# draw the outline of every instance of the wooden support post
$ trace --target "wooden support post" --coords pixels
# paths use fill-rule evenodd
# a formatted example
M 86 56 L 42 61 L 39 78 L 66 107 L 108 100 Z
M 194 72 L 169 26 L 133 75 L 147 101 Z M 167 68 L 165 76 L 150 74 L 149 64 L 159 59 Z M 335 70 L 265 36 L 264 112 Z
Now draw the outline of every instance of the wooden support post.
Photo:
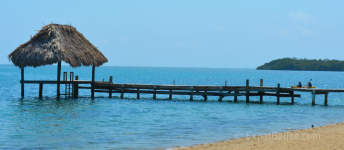
M 207 101 L 207 91 L 205 91 L 205 95 L 203 95 L 205 101 Z
M 91 98 L 94 98 L 94 87 L 95 86 L 91 85 Z
M 220 95 L 218 101 L 221 102 L 222 102 L 222 97 L 223 99 L 222 92 L 222 87 L 220 87 Z
M 250 95 L 249 86 L 249 79 L 247 79 L 246 82 L 246 103 L 249 103 L 249 93 Z
M 238 100 L 237 96 L 234 96 L 234 101 L 238 101 Z M 239 93 L 239 91 L 235 91 L 234 93 Z
M 92 80 L 94 83 L 95 79 L 95 65 L 92 65 Z
M 58 62 L 57 78 L 57 99 L 61 98 L 60 97 L 60 83 L 61 69 L 61 62 Z
M 153 99 L 156 100 L 156 86 L 154 86 Z
M 94 98 L 94 88 L 95 74 L 95 65 L 92 65 L 92 78 L 91 91 L 91 98 Z
M 261 94 L 260 97 L 260 102 L 263 102 L 263 93 L 265 92 L 258 92 Z M 260 79 L 260 85 L 262 88 L 263 84 L 263 79 Z
M 194 100 L 193 99 L 193 87 L 190 87 L 190 101 Z
M 312 93 L 312 105 L 315 105 L 315 100 L 316 90 L 313 90 Z
M 325 93 L 325 99 L 324 104 L 327 104 L 328 98 L 328 93 Z
M 170 101 L 172 98 L 172 90 L 170 90 L 169 99 Z
M 110 76 L 109 81 L 109 82 L 113 82 L 113 76 Z
M 109 96 L 111 99 L 112 95 L 112 88 L 109 88 Z M 113 80 L 113 76 L 110 76 L 109 78 L 109 82 L 111 82 L 111 84 Z
M 280 83 L 278 83 L 277 88 L 276 94 L 277 98 L 277 104 L 281 103 L 280 102 L 280 95 L 279 97 L 280 91 Z
M 140 99 L 140 94 L 139 90 L 141 89 L 137 88 L 137 99 Z
M 78 87 L 78 83 L 75 83 L 74 86 L 74 99 L 78 99 L 78 90 L 79 92 Z M 78 76 L 75 76 L 75 80 L 77 81 L 78 80 Z
M 109 98 L 113 97 L 112 96 L 112 90 L 113 89 L 109 88 Z
M 260 79 L 260 86 L 263 86 L 263 79 Z
M 263 92 L 258 92 L 261 93 L 260 98 L 260 102 L 263 102 L 263 94 L 262 96 Z
M 23 99 L 24 95 L 24 68 L 25 67 L 21 68 L 21 96 Z
M 123 99 L 124 95 L 124 85 L 121 85 L 121 93 L 120 98 Z
M 292 95 L 291 98 L 291 102 L 293 105 L 294 101 L 294 91 L 291 91 L 290 94 Z
M 75 83 L 74 86 L 74 99 L 78 99 L 78 93 L 79 89 L 78 91 L 79 88 L 77 83 Z
M 43 84 L 44 83 L 40 83 L 39 86 L 39 98 L 42 98 Z

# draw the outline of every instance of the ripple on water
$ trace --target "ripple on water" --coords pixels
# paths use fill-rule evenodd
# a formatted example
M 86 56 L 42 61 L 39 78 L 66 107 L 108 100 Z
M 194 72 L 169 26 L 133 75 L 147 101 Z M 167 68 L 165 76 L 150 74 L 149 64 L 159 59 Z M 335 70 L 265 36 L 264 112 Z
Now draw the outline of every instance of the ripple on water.
M 75 148 L 92 149 L 98 148 L 131 149 L 141 149 L 166 148 L 183 145 L 190 145 L 225 140 L 234 139 L 236 133 L 240 133 L 244 136 L 254 134 L 262 134 L 308 128 L 313 124 L 318 126 L 342 122 L 344 118 L 344 107 L 343 94 L 337 93 L 330 93 L 328 106 L 323 105 L 323 96 L 317 96 L 316 105 L 311 107 L 311 94 L 302 92 L 302 98 L 295 98 L 295 103 L 290 105 L 290 98 L 281 98 L 281 104 L 276 106 L 276 97 L 264 97 L 264 102 L 259 104 L 259 97 L 252 97 L 249 104 L 245 104 L 245 97 L 239 97 L 239 102 L 234 102 L 232 97 L 225 97 L 222 102 L 218 102 L 216 97 L 210 97 L 206 103 L 201 96 L 195 96 L 191 103 L 188 96 L 173 96 L 173 100 L 168 100 L 168 95 L 158 95 L 157 100 L 153 100 L 151 95 L 142 94 L 140 100 L 136 100 L 136 94 L 125 94 L 125 99 L 119 99 L 119 95 L 115 94 L 109 99 L 106 94 L 96 94 L 96 98 L 92 100 L 89 95 L 89 90 L 80 90 L 80 98 L 76 100 L 70 99 L 64 99 L 56 100 L 55 91 L 56 85 L 44 85 L 43 99 L 38 99 L 38 85 L 25 85 L 25 98 L 21 99 L 18 93 L 20 88 L 20 69 L 7 65 L 0 65 L 1 78 L 4 83 L 0 85 L 0 93 L 2 97 L 0 105 L 0 122 L 2 126 L 0 130 L 0 147 L 10 149 L 29 148 L 36 149 L 40 148 L 45 149 L 60 148 L 71 149 Z M 160 84 L 170 84 L 175 80 L 177 85 L 223 85 L 227 79 L 229 85 L 244 85 L 246 79 L 250 79 L 250 85 L 259 85 L 259 79 L 263 78 L 265 86 L 276 86 L 278 82 L 283 87 L 287 87 L 300 81 L 305 82 L 312 78 L 313 84 L 320 88 L 344 88 L 342 72 L 313 72 L 291 71 L 265 71 L 250 69 L 214 69 L 192 68 L 161 68 L 139 67 L 100 67 L 97 71 L 96 81 L 112 75 L 117 83 Z M 56 65 L 36 68 L 26 68 L 25 79 L 37 79 L 52 80 L 56 78 Z M 68 72 L 72 71 L 83 80 L 90 80 L 90 68 L 84 67 L 73 69 L 64 65 L 61 70 Z

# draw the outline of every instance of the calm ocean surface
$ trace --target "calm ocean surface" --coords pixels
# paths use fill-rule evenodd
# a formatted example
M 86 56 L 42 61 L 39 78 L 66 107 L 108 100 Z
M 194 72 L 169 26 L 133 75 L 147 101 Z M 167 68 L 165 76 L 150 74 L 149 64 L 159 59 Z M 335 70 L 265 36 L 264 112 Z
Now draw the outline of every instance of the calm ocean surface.
M 80 90 L 80 98 L 76 100 L 72 99 L 56 99 L 56 85 L 43 85 L 43 99 L 38 99 L 38 84 L 25 84 L 25 98 L 20 99 L 20 69 L 11 65 L 0 65 L 0 92 L 1 96 L 0 109 L 0 149 L 20 149 L 24 148 L 35 149 L 41 148 L 46 149 L 74 149 L 78 148 L 87 149 L 165 149 L 177 146 L 185 146 L 233 139 L 237 135 L 248 136 L 308 128 L 313 124 L 319 126 L 342 122 L 344 121 L 344 95 L 339 93 L 329 93 L 328 107 L 323 105 L 324 95 L 316 95 L 316 106 L 311 106 L 311 93 L 300 93 L 302 98 L 295 98 L 295 102 L 292 106 L 289 98 L 281 98 L 281 104 L 276 106 L 276 97 L 264 97 L 264 103 L 259 103 L 259 97 L 250 97 L 252 103 L 246 104 L 245 97 L 239 97 L 239 102 L 233 102 L 233 97 L 225 97 L 221 103 L 217 101 L 218 97 L 210 97 L 206 103 L 201 96 L 194 96 L 194 101 L 189 101 L 189 96 L 173 96 L 173 100 L 167 100 L 169 95 L 157 95 L 157 100 L 153 100 L 151 95 L 141 93 L 141 99 L 137 100 L 135 94 L 125 94 L 123 99 L 119 99 L 119 95 L 113 94 L 113 98 L 107 98 L 108 94 L 96 93 L 94 101 L 90 97 L 90 90 Z M 174 79 L 177 85 L 224 85 L 226 80 L 228 85 L 244 86 L 246 79 L 250 79 L 250 85 L 259 86 L 259 79 L 264 79 L 264 86 L 276 86 L 279 82 L 283 88 L 295 85 L 300 81 L 305 84 L 311 79 L 314 86 L 318 88 L 339 88 L 344 89 L 344 72 L 290 71 L 266 71 L 251 69 L 223 69 L 201 68 L 165 68 L 143 67 L 118 67 L 102 66 L 96 69 L 96 80 L 108 80 L 110 75 L 114 77 L 114 83 L 165 84 L 172 84 Z M 25 69 L 25 80 L 56 80 L 57 66 L 45 66 L 36 68 L 29 67 Z M 62 66 L 62 72 L 73 72 L 78 75 L 80 80 L 91 80 L 91 67 L 72 68 L 68 66 Z M 64 85 L 61 85 L 61 92 L 64 92 Z

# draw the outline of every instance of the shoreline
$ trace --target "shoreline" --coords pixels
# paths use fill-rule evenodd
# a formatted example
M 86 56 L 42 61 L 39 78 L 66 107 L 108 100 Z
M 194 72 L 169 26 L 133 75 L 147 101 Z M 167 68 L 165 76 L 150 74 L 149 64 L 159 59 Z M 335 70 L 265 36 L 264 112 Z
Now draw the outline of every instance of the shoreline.
M 344 139 L 344 123 L 337 123 L 335 124 L 329 125 L 292 131 L 283 132 L 271 134 L 263 135 L 259 135 L 252 137 L 243 137 L 232 140 L 225 141 L 212 143 L 201 144 L 193 146 L 183 147 L 175 147 L 170 149 L 185 150 L 191 150 L 198 149 L 207 150 L 211 150 L 244 149 L 286 149 L 284 150 L 291 149 L 344 149 L 344 144 L 341 139 Z

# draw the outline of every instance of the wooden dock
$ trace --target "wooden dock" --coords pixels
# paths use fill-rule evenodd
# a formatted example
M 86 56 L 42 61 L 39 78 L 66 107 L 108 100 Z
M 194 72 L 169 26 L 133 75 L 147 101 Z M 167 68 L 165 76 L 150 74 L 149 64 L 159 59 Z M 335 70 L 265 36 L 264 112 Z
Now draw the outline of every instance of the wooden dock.
M 78 98 L 79 89 L 91 89 L 91 97 L 94 98 L 94 92 L 108 93 L 111 98 L 113 93 L 120 93 L 120 98 L 124 98 L 125 93 L 137 93 L 137 99 L 140 99 L 140 94 L 151 94 L 154 100 L 156 99 L 156 95 L 159 94 L 169 95 L 169 99 L 172 99 L 172 95 L 189 95 L 192 102 L 194 95 L 203 96 L 205 101 L 210 96 L 218 96 L 218 101 L 222 101 L 223 98 L 227 96 L 233 96 L 235 102 L 238 96 L 246 96 L 246 102 L 249 103 L 251 96 L 260 96 L 260 102 L 263 102 L 263 96 L 272 96 L 277 97 L 277 104 L 281 103 L 280 102 L 280 97 L 291 97 L 291 103 L 294 103 L 294 97 L 300 97 L 300 94 L 294 94 L 294 92 L 308 92 L 312 93 L 312 105 L 315 105 L 315 99 L 316 95 L 320 94 L 324 94 L 325 96 L 324 104 L 327 104 L 329 92 L 344 92 L 344 89 L 321 89 L 299 88 L 286 88 L 280 87 L 279 82 L 276 87 L 271 87 L 263 86 L 263 79 L 260 80 L 260 86 L 249 86 L 249 80 L 246 80 L 246 86 L 207 86 L 197 85 L 193 86 L 189 85 L 160 85 L 138 84 L 124 84 L 112 83 L 112 76 L 109 82 L 97 81 L 89 81 L 77 80 L 78 78 L 77 76 L 76 80 L 60 81 L 53 81 L 29 80 L 21 81 L 22 85 L 25 84 L 39 84 L 39 97 L 42 97 L 43 84 L 63 84 L 72 86 L 72 92 L 68 94 L 60 94 L 63 95 L 69 95 L 73 98 Z M 81 85 L 92 85 L 88 87 Z
M 108 82 L 95 81 L 95 68 L 100 66 L 109 61 L 103 54 L 73 27 L 69 25 L 52 24 L 43 27 L 35 36 L 31 37 L 29 41 L 21 45 L 7 56 L 13 64 L 21 69 L 21 96 L 24 97 L 24 84 L 39 84 L 39 97 L 42 98 L 43 94 L 43 88 L 44 84 L 56 84 L 56 95 L 58 100 L 62 94 L 67 98 L 78 98 L 79 93 L 79 89 L 91 89 L 91 98 L 94 98 L 94 92 L 106 92 L 111 97 L 113 93 L 120 93 L 122 99 L 125 93 L 136 93 L 139 99 L 141 94 L 151 94 L 155 100 L 157 94 L 162 94 L 169 95 L 169 100 L 174 95 L 189 95 L 191 100 L 193 100 L 193 96 L 198 95 L 203 96 L 205 101 L 210 96 L 216 96 L 220 102 L 225 96 L 233 96 L 236 102 L 238 96 L 245 96 L 248 104 L 251 96 L 259 96 L 262 103 L 264 96 L 273 96 L 277 97 L 277 104 L 280 104 L 280 97 L 291 97 L 291 103 L 294 103 L 294 97 L 300 97 L 300 94 L 294 94 L 295 91 L 300 92 L 312 92 L 312 104 L 315 105 L 315 98 L 317 94 L 325 94 L 325 99 L 324 103 L 327 104 L 328 92 L 344 92 L 344 89 L 314 89 L 286 88 L 280 87 L 280 84 L 276 84 L 276 87 L 269 87 L 263 86 L 263 79 L 260 80 L 260 86 L 250 86 L 247 79 L 245 86 L 222 86 L 176 85 L 158 85 L 136 84 L 121 84 L 112 82 L 112 75 Z M 48 80 L 44 81 L 38 80 L 24 80 L 24 68 L 29 67 L 35 67 L 54 64 L 57 63 L 57 76 L 56 80 Z M 63 61 L 73 67 L 88 66 L 92 66 L 92 77 L 91 81 L 81 81 L 76 75 L 74 81 L 74 72 L 69 72 L 69 81 L 67 72 L 63 72 L 63 79 L 61 82 L 61 64 Z M 65 92 L 61 94 L 60 85 L 65 86 Z M 50 42 L 52 38 L 59 42 Z M 37 46 L 31 46 L 33 42 Z M 75 39 L 73 40 L 64 40 L 66 39 Z M 43 56 L 45 59 L 41 60 Z

